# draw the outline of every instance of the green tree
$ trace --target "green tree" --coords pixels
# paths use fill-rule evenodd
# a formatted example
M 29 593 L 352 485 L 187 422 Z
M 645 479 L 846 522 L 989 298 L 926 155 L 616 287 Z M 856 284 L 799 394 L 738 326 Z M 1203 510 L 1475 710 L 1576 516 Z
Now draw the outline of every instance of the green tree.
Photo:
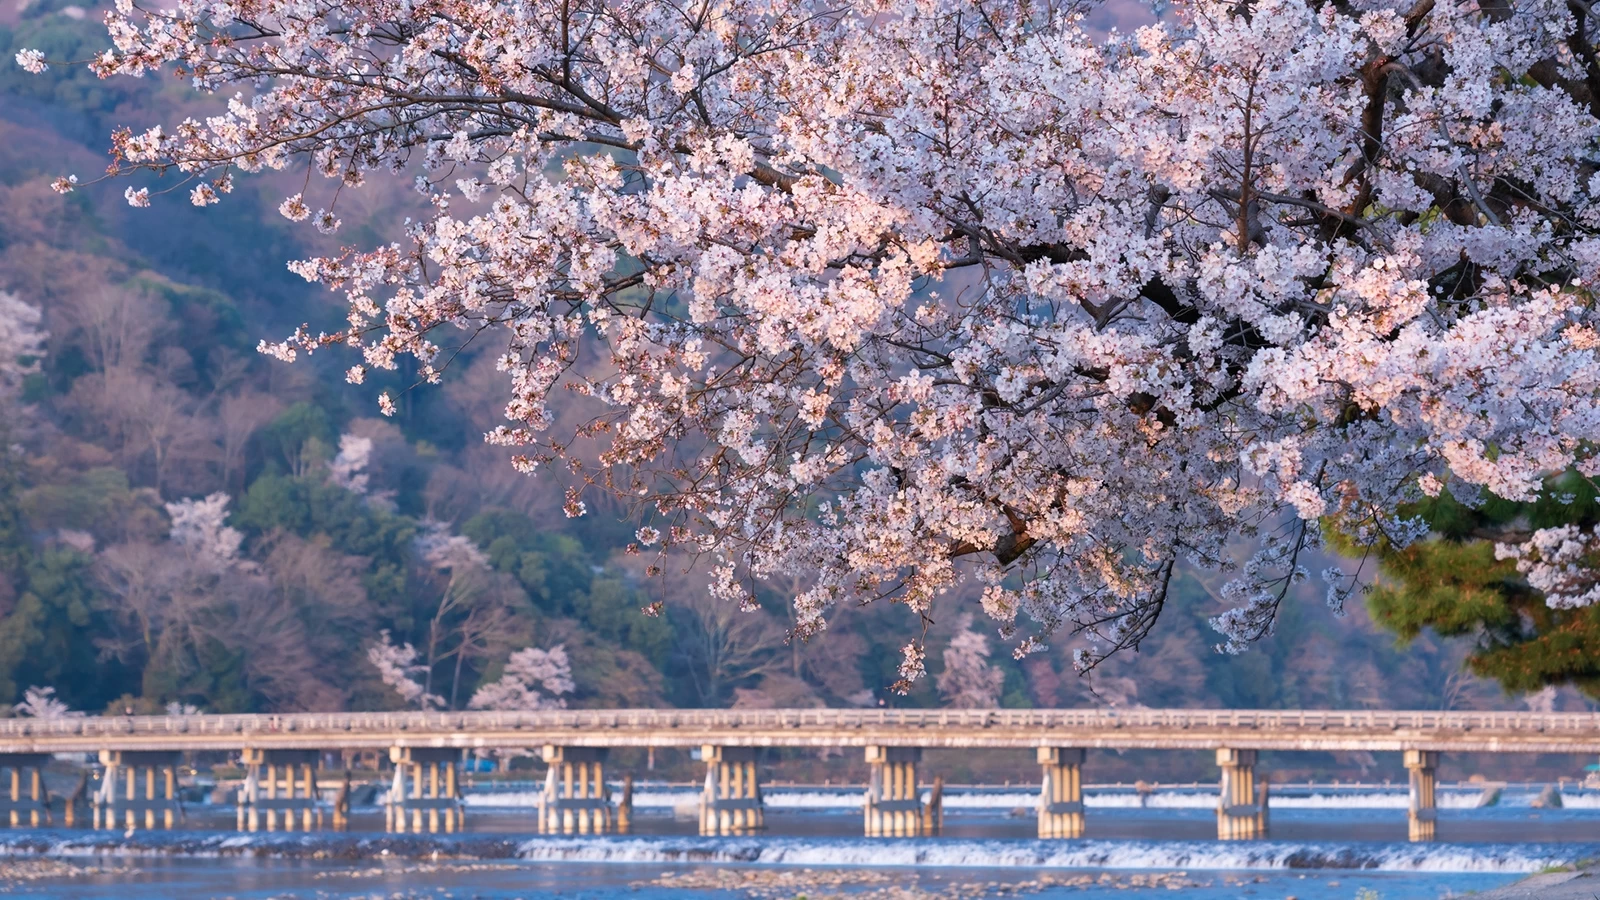
M 370 565 L 362 580 L 369 596 L 396 619 L 394 628 L 401 633 L 409 633 L 415 624 L 402 604 L 408 588 L 406 570 L 416 526 L 412 520 L 369 503 L 362 496 L 312 476 L 297 477 L 267 474 L 254 481 L 240 500 L 230 523 L 256 538 L 279 529 L 307 538 L 325 534 L 331 547 L 343 554 L 368 558 Z
M 338 434 L 328 413 L 321 407 L 302 400 L 292 405 L 260 431 L 259 442 L 271 454 L 270 461 L 286 468 L 295 477 L 307 476 L 316 464 L 331 459 L 338 445 Z
M 524 514 L 506 510 L 487 510 L 474 516 L 461 526 L 460 532 L 483 548 L 494 568 L 516 577 L 540 611 L 561 616 L 575 615 L 581 597 L 590 591 L 596 568 L 605 557 L 593 558 L 581 542 L 569 535 L 541 530 Z
M 1524 541 L 1533 530 L 1571 524 L 1592 528 L 1600 519 L 1595 490 L 1588 480 L 1572 472 L 1551 480 L 1537 501 L 1523 504 L 1493 498 L 1480 506 L 1467 506 L 1446 493 L 1403 510 L 1403 514 L 1420 516 L 1432 526 L 1434 535 L 1400 550 L 1384 542 L 1374 549 L 1382 577 L 1366 597 L 1372 617 L 1408 643 L 1427 630 L 1448 637 L 1471 637 L 1476 643 L 1465 664 L 1473 674 L 1496 680 L 1508 692 L 1535 691 L 1550 685 L 1571 685 L 1591 696 L 1600 697 L 1600 607 L 1554 609 L 1520 576 L 1511 560 L 1496 560 L 1494 544 Z M 1346 539 L 1336 537 L 1336 547 L 1350 556 L 1362 552 Z

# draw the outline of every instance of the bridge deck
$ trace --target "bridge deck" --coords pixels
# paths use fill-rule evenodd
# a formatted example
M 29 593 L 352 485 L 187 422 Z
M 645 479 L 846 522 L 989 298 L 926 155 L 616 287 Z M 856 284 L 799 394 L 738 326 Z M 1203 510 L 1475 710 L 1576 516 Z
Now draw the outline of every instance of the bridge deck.
M 226 750 L 244 748 L 372 749 L 391 746 L 512 748 L 545 745 L 628 747 L 743 746 L 802 747 L 902 746 L 932 748 L 1025 748 L 1055 746 L 1095 748 L 1313 750 L 1600 753 L 1600 714 L 1578 713 L 1414 711 L 1138 709 L 1126 710 L 920 710 L 880 709 L 693 710 L 629 709 L 526 712 L 408 712 L 106 717 L 0 720 L 0 753 L 124 750 Z

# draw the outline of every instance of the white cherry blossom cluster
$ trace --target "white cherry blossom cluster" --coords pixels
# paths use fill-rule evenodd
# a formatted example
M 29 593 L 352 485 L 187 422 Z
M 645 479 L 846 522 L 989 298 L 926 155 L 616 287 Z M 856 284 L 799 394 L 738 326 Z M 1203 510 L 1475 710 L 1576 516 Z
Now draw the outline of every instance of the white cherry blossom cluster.
M 575 688 L 569 657 L 563 645 L 558 645 L 547 650 L 533 647 L 524 648 L 511 654 L 501 677 L 478 688 L 468 704 L 471 709 L 514 711 L 533 711 L 566 707 L 566 701 L 560 696 L 572 692 Z
M 158 8 L 124 0 L 106 17 L 114 46 L 92 64 L 103 76 L 176 70 L 219 98 L 214 115 L 115 136 L 116 171 L 155 170 L 216 188 L 238 172 L 305 167 L 327 179 L 284 201 L 283 215 L 331 231 L 338 196 L 375 176 L 414 181 L 433 213 L 395 229 L 402 242 L 294 263 L 294 271 L 347 297 L 347 322 L 263 348 L 281 358 L 340 344 L 361 355 L 349 381 L 412 358 L 432 382 L 458 346 L 492 347 L 512 397 L 487 440 L 512 449 L 522 472 L 557 465 L 573 478 L 566 513 L 582 515 L 584 490 L 609 490 L 651 507 L 662 553 L 684 548 L 716 557 L 717 593 L 748 606 L 760 580 L 799 573 L 798 630 L 817 631 L 836 604 L 891 598 L 926 616 L 934 598 L 972 577 L 1002 633 L 1086 633 L 1080 666 L 1137 643 L 1157 623 L 1176 564 L 1238 569 L 1234 611 L 1216 622 L 1231 650 L 1266 632 L 1324 524 L 1401 544 L 1417 530 L 1392 510 L 1445 486 L 1526 501 L 1552 472 L 1599 470 L 1594 282 L 1600 268 L 1596 34 L 1587 4 L 1553 0 L 1486 5 L 1413 0 L 1184 0 L 1167 23 L 1097 40 L 1072 5 L 951 0 L 634 0 L 337 0 L 183 0 Z M 577 429 L 558 430 L 556 403 L 586 409 Z M 1240 537 L 1266 541 L 1243 566 L 1231 557 Z M 921 675 L 923 648 L 905 647 L 904 676 Z
M 340 436 L 339 452 L 329 464 L 329 480 L 336 485 L 357 494 L 367 494 L 370 478 L 367 470 L 375 444 L 371 438 L 346 433 Z
M 216 572 L 221 572 L 237 561 L 244 534 L 236 529 L 226 525 L 230 496 L 223 492 L 217 492 L 202 498 L 189 498 L 165 504 L 171 523 L 169 536 L 172 542 L 182 547 L 195 561 Z
M 428 520 L 423 522 L 413 543 L 418 555 L 427 566 L 440 571 L 447 571 L 458 574 L 488 569 L 490 564 L 488 557 L 471 539 L 452 532 L 448 523 Z
M 1535 530 L 1528 541 L 1516 544 L 1496 544 L 1496 559 L 1514 560 L 1518 572 L 1524 575 L 1530 586 L 1544 594 L 1548 606 L 1557 610 L 1589 606 L 1600 600 L 1600 568 L 1595 567 L 1600 558 L 1600 540 L 1592 529 L 1586 530 L 1577 525 L 1569 525 Z
M 68 705 L 56 696 L 55 687 L 29 687 L 24 692 L 24 699 L 12 708 L 17 715 L 41 719 L 79 718 L 85 716 L 84 712 L 71 710 Z
M 394 644 L 388 630 L 382 630 L 379 639 L 368 650 L 368 661 L 378 672 L 383 683 L 395 691 L 404 703 L 425 710 L 442 708 L 446 705 L 443 698 L 427 691 L 423 683 L 416 677 L 426 673 L 426 666 L 419 661 L 420 652 L 409 642 L 399 645 Z
M 14 292 L 0 290 L 0 393 L 11 394 L 19 389 L 25 377 L 40 370 L 40 359 L 44 356 L 49 333 L 41 328 L 42 314 L 40 308 L 24 301 Z
M 989 709 L 998 706 L 1003 686 L 1004 674 L 998 667 L 989 663 L 990 648 L 987 636 L 973 629 L 973 617 L 966 613 L 957 624 L 959 629 L 942 655 L 943 669 L 935 679 L 935 685 L 947 704 L 952 707 Z

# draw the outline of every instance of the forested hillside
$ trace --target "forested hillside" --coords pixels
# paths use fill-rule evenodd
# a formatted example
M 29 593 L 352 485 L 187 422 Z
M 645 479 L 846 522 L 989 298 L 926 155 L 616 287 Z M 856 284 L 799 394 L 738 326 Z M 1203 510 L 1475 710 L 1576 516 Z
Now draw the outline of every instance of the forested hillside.
M 1513 706 L 1525 702 L 1461 670 L 1466 647 L 1423 635 L 1401 650 L 1357 609 L 1339 619 L 1313 595 L 1285 607 L 1276 634 L 1242 657 L 1218 655 L 1206 618 L 1220 610 L 1212 584 L 1184 575 L 1154 640 L 1084 679 L 1072 672 L 1069 640 L 1019 663 L 958 597 L 941 600 L 929 640 L 930 677 L 905 698 L 890 694 L 900 647 L 921 626 L 889 603 L 841 610 L 821 636 L 790 644 L 784 597 L 762 597 L 763 608 L 745 612 L 706 596 L 703 569 L 679 558 L 647 578 L 648 558 L 628 553 L 636 525 L 624 509 L 591 503 L 586 517 L 564 516 L 562 472 L 520 475 L 480 435 L 498 422 L 505 391 L 488 348 L 454 358 L 441 386 L 412 387 L 415 372 L 378 373 L 358 392 L 339 375 L 349 360 L 321 355 L 285 366 L 255 352 L 260 338 L 278 339 L 299 324 L 335 328 L 338 304 L 285 269 L 285 261 L 322 250 L 275 212 L 291 182 L 240 178 L 231 202 L 205 209 L 174 201 L 130 211 L 118 182 L 56 196 L 47 182 L 66 171 L 98 172 L 113 128 L 177 120 L 199 107 L 182 82 L 100 81 L 79 68 L 27 76 L 9 62 L 19 47 L 39 48 L 55 59 L 87 57 L 106 41 L 94 10 L 47 0 L 0 12 L 0 205 L 0 352 L 0 621 L 0 704 L 47 685 L 73 709 L 157 711 L 177 702 L 209 711 L 383 709 L 411 703 L 463 708 L 472 702 L 609 706 L 771 706 L 915 704 L 1387 707 Z M 410 199 L 372 190 L 342 208 L 341 242 L 383 241 Z M 567 659 L 519 657 L 529 692 L 479 692 L 500 680 L 516 651 L 561 649 Z M 377 386 L 400 398 L 396 415 L 383 419 L 370 404 Z

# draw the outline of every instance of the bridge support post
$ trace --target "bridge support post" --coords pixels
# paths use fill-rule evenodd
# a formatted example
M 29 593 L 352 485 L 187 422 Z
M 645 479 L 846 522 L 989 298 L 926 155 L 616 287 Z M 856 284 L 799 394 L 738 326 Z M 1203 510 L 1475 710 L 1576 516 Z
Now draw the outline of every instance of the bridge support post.
M 157 826 L 156 812 L 160 812 L 163 827 L 170 830 L 183 812 L 176 793 L 177 769 L 182 754 L 177 751 L 136 751 L 102 750 L 99 755 L 105 768 L 102 784 L 94 799 L 93 821 L 95 829 L 139 828 L 153 829 Z
M 569 747 L 546 745 L 542 751 L 542 757 L 549 767 L 544 788 L 539 801 L 539 824 L 541 834 L 603 834 L 613 829 L 612 806 L 604 775 L 604 764 L 608 754 L 605 747 Z
M 1404 763 L 1409 775 L 1408 831 L 1410 840 L 1414 842 L 1433 841 L 1436 837 L 1436 770 L 1438 762 L 1438 752 L 1407 749 L 1404 753 Z
M 633 808 L 633 778 L 632 774 L 626 774 L 623 780 L 621 797 L 616 805 L 615 824 L 616 833 L 625 835 L 630 833 Z
M 20 827 L 26 814 L 28 826 L 36 828 L 50 820 L 48 795 L 43 786 L 42 772 L 50 757 L 47 753 L 0 753 L 0 769 L 9 770 L 9 793 L 0 803 L 9 814 L 10 827 Z
M 1041 839 L 1082 837 L 1085 830 L 1085 818 L 1082 800 L 1081 767 L 1085 758 L 1085 750 L 1077 748 L 1039 747 L 1037 751 L 1037 759 L 1043 770 L 1043 777 L 1038 815 L 1038 835 Z
M 917 769 L 921 755 L 921 748 L 869 746 L 864 751 L 871 772 L 865 807 L 865 834 L 869 837 L 887 836 L 916 837 L 932 833 L 937 823 L 925 816 L 920 796 Z
M 241 754 L 241 763 L 246 767 L 246 777 L 238 796 L 237 826 L 240 830 L 257 831 L 264 811 L 267 831 L 277 831 L 279 811 L 283 813 L 284 831 L 295 831 L 298 819 L 300 830 L 322 828 L 323 818 L 315 772 L 319 752 L 315 750 L 245 748 Z M 265 776 L 265 792 L 262 783 L 263 772 Z
M 419 833 L 453 832 L 464 829 L 464 812 L 456 773 L 461 751 L 453 748 L 429 747 L 391 747 L 390 756 L 395 766 L 395 774 L 388 801 L 386 824 L 390 831 L 401 833 Z M 424 812 L 427 824 L 424 829 Z
M 1258 787 L 1254 771 L 1257 755 L 1255 750 L 1220 748 L 1216 752 L 1216 760 L 1221 772 L 1219 804 L 1217 809 L 1218 823 L 1218 836 L 1220 840 L 1250 839 L 1264 837 L 1267 831 L 1267 793 L 1265 780 Z
M 727 747 L 708 745 L 702 747 L 702 758 L 707 768 L 700 804 L 700 834 L 705 835 L 722 835 L 743 834 L 764 828 L 764 804 L 757 772 L 757 747 Z

